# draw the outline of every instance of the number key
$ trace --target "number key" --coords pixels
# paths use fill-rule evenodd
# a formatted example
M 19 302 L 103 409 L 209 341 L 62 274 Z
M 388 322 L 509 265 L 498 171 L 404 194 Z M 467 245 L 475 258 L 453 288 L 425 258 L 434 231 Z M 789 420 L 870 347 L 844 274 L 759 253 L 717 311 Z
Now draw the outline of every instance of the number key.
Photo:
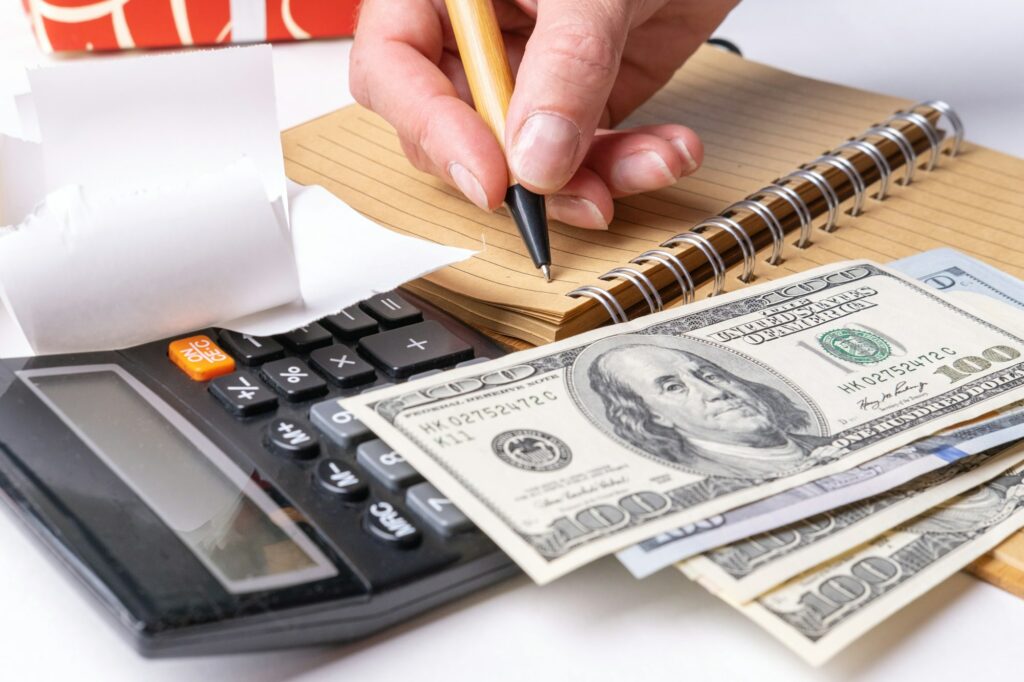
M 353 415 L 342 407 L 337 399 L 331 399 L 313 405 L 310 411 L 310 419 L 317 428 L 332 441 L 343 448 L 350 448 L 373 437 L 372 431 Z
M 469 519 L 445 496 L 434 486 L 427 481 L 414 486 L 407 491 L 406 503 L 416 515 L 426 520 L 429 525 L 442 534 L 448 536 L 471 529 L 473 525 Z
M 406 487 L 421 480 L 421 476 L 402 456 L 390 448 L 387 444 L 380 440 L 373 440 L 361 444 L 357 450 L 357 462 L 374 478 L 388 487 L 395 490 Z

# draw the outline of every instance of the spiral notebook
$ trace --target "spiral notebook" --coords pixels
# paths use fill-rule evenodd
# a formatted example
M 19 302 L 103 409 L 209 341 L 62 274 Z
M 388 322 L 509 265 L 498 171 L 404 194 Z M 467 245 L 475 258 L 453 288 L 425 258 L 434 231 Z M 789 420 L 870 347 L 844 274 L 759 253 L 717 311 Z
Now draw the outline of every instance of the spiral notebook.
M 346 108 L 284 133 L 287 174 L 298 183 L 323 185 L 369 217 L 396 231 L 479 251 L 475 257 L 407 285 L 410 289 L 473 325 L 533 343 L 547 342 L 618 320 L 843 259 L 867 258 L 883 262 L 940 246 L 952 246 L 1021 278 L 1024 274 L 1024 161 L 962 141 L 963 128 L 956 112 L 943 102 L 916 103 L 793 75 L 705 46 L 626 125 L 674 121 L 693 127 L 705 142 L 705 162 L 698 172 L 661 191 L 617 201 L 616 218 L 606 232 L 551 224 L 554 283 L 546 283 L 531 263 L 507 212 L 483 213 L 453 189 L 408 165 L 394 131 L 380 118 L 358 105 Z

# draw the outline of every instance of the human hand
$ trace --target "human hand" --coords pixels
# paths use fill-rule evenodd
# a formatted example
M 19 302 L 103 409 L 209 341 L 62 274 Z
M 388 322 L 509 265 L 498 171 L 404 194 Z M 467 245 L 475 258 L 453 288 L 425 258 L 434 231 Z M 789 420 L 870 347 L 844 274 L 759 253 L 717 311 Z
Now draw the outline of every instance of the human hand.
M 475 111 L 443 0 L 364 0 L 351 57 L 350 84 L 356 100 L 385 118 L 396 128 L 406 155 L 415 166 L 458 187 L 472 202 L 489 211 L 501 204 L 507 188 L 509 167 L 519 184 L 547 196 L 549 216 L 580 227 L 605 229 L 614 215 L 612 198 L 659 189 L 696 170 L 703 159 L 703 147 L 693 130 L 677 124 L 645 126 L 625 131 L 608 131 L 656 92 L 708 37 L 739 0 L 495 0 L 495 8 L 517 80 L 506 123 L 505 156 L 494 135 Z

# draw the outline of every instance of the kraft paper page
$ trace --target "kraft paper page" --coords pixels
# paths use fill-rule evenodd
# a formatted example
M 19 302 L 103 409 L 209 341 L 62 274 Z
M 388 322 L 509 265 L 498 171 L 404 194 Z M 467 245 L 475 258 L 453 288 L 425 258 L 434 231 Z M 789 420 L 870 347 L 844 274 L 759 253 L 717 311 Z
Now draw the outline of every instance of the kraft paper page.
M 597 283 L 598 276 L 691 227 L 912 103 L 904 100 L 804 78 L 706 47 L 699 51 L 661 92 L 634 114 L 625 126 L 674 121 L 693 127 L 705 142 L 705 163 L 697 173 L 664 190 L 616 201 L 616 218 L 607 232 L 582 230 L 553 222 L 551 235 L 556 282 L 546 284 L 529 261 L 514 225 L 503 211 L 486 215 L 452 188 L 412 168 L 403 156 L 395 133 L 381 118 L 358 106 L 349 107 L 284 134 L 288 174 L 299 183 L 320 183 L 374 220 L 400 232 L 479 251 L 476 257 L 438 272 L 415 284 L 416 290 L 447 303 L 471 322 L 536 342 L 564 336 L 558 329 L 585 310 L 591 313 L 586 326 L 606 320 L 596 302 L 564 296 L 580 285 Z M 909 188 L 894 184 L 886 202 L 869 201 L 862 217 L 842 216 L 839 229 L 831 235 L 816 229 L 811 248 L 794 249 L 788 236 L 784 262 L 772 267 L 759 258 L 757 277 L 770 279 L 842 259 L 864 257 L 884 261 L 939 246 L 952 246 L 1018 276 L 1023 275 L 1024 231 L 1024 162 L 968 143 L 958 158 L 943 157 L 937 170 L 920 174 Z M 732 271 L 726 289 L 741 286 Z M 622 281 L 613 292 L 625 291 L 633 285 Z

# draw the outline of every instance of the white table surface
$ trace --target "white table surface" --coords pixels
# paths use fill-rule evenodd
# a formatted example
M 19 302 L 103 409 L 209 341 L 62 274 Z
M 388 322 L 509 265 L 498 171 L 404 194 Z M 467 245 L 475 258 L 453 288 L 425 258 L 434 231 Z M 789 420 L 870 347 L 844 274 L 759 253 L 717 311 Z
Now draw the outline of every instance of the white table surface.
M 960 573 L 889 620 L 822 669 L 811 669 L 741 616 L 671 571 L 636 583 L 612 560 L 606 560 L 541 589 L 519 578 L 354 646 L 199 659 L 148 661 L 136 656 L 63 573 L 31 542 L 9 514 L 0 514 L 0 678 L 10 680 L 136 680 L 207 679 L 228 681 L 402 679 L 488 680 L 719 679 L 786 680 L 889 680 L 1018 679 L 1020 634 L 1024 629 L 1024 602 Z M 1018 35 L 1024 23 L 1024 5 L 1003 0 L 918 0 L 823 3 L 819 0 L 746 0 L 718 33 L 739 43 L 748 57 L 817 77 L 907 97 L 947 99 L 961 111 L 971 140 L 1024 156 L 1024 43 Z M 275 47 L 281 127 L 289 127 L 351 101 L 347 89 L 348 40 Z M 0 0 L 0 61 L 45 62 L 35 49 L 16 0 Z

